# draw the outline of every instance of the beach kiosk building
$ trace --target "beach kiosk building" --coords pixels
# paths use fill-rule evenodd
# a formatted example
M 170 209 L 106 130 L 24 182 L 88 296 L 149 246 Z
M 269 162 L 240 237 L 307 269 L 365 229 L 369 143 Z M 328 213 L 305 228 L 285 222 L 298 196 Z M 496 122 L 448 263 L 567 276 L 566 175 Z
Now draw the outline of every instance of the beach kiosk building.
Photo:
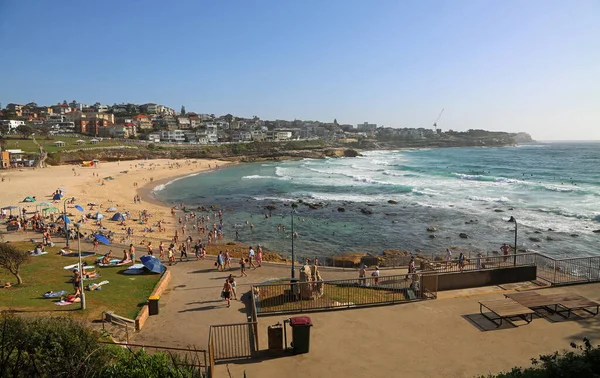
M 66 145 L 66 143 L 62 141 L 58 141 L 54 142 L 54 145 L 57 147 L 65 147 Z

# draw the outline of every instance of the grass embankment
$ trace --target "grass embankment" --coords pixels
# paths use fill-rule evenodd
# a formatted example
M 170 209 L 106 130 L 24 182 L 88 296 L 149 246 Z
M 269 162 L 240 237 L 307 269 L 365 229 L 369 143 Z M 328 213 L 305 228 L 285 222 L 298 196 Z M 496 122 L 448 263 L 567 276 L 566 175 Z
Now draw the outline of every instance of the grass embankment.
M 86 280 L 84 285 L 108 280 L 109 284 L 102 286 L 102 290 L 86 291 L 86 311 L 79 311 L 80 307 L 79 303 L 66 306 L 58 306 L 53 303 L 57 300 L 43 298 L 44 292 L 65 290 L 69 293 L 73 293 L 73 287 L 69 280 L 72 275 L 71 271 L 63 269 L 65 266 L 78 263 L 78 258 L 58 255 L 59 247 L 47 247 L 48 254 L 32 257 L 29 263 L 22 268 L 21 273 L 24 283 L 7 288 L 0 288 L 0 309 L 37 312 L 67 312 L 72 311 L 72 315 L 99 318 L 102 311 L 113 311 L 119 315 L 131 318 L 135 317 L 160 278 L 159 274 L 126 275 L 122 274 L 127 266 L 102 268 L 96 268 L 102 277 L 90 281 Z M 15 283 L 16 279 L 4 269 L 0 269 L 0 282 L 10 282 Z M 24 242 L 12 243 L 19 249 L 33 249 L 32 243 Z M 89 265 L 93 266 L 96 256 L 82 258 Z
M 88 138 L 75 137 L 51 136 L 49 140 L 45 137 L 36 136 L 36 141 L 43 146 L 44 150 L 50 153 L 86 148 L 96 148 L 127 145 L 121 141 L 106 139 L 104 139 L 96 144 L 91 144 Z M 31 138 L 23 139 L 13 136 L 5 136 L 6 144 L 5 149 L 20 149 L 26 153 L 39 153 L 39 149 L 37 145 L 36 146 Z M 66 143 L 65 147 L 58 147 L 53 144 L 57 141 L 62 141 Z M 76 140 L 84 140 L 85 144 L 77 145 Z

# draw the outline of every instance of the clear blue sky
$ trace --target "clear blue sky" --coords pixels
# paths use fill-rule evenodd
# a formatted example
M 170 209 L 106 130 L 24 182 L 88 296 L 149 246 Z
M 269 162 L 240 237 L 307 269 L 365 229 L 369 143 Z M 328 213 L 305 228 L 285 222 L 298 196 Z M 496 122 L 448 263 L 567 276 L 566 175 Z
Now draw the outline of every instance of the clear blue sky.
M 536 139 L 600 139 L 600 0 L 552 1 L 431 1 L 355 1 L 351 0 L 253 1 L 236 0 L 200 1 L 94 1 L 0 0 L 0 101 L 4 106 L 10 102 L 47 104 L 75 100 L 85 103 L 154 102 L 201 113 L 256 115 L 264 119 L 312 119 L 354 124 L 365 121 L 393 127 L 430 127 L 442 108 L 446 108 L 439 124 L 442 129 L 466 130 L 472 128 L 506 131 L 528 131 Z

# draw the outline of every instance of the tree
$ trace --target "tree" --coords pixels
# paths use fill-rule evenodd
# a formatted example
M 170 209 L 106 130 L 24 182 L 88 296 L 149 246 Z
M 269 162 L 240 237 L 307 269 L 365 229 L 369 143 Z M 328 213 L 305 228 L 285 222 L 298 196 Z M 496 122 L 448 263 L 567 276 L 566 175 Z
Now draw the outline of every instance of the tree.
M 333 121 L 334 125 L 338 126 L 336 125 L 338 125 L 337 119 L 334 119 L 334 123 Z
M 21 266 L 29 261 L 30 257 L 29 253 L 18 249 L 12 245 L 7 243 L 0 243 L 0 267 L 8 270 L 12 274 L 16 277 L 18 285 L 24 282 L 19 274 Z
M 183 116 L 186 114 L 185 106 L 182 105 L 180 114 Z
M 8 124 L 0 124 L 0 133 L 1 135 L 5 135 L 8 134 L 9 130 L 9 128 Z
M 67 105 L 67 101 L 65 100 L 63 100 L 62 104 L 65 105 Z
M 21 125 L 17 127 L 16 132 L 21 135 L 24 137 L 22 138 L 27 138 L 32 134 L 33 130 L 33 129 L 31 126 L 27 125 Z

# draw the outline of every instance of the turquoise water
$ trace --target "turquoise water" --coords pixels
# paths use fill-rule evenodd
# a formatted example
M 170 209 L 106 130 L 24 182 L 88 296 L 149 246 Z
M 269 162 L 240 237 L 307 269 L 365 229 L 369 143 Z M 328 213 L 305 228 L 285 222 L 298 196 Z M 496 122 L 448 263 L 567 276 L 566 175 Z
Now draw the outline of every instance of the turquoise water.
M 362 157 L 349 158 L 239 164 L 216 171 L 182 179 L 155 188 L 154 193 L 158 199 L 175 204 L 182 202 L 189 207 L 216 205 L 223 209 L 225 237 L 233 240 L 237 229 L 239 240 L 286 254 L 291 253 L 291 203 L 301 201 L 294 216 L 295 252 L 301 256 L 323 256 L 347 252 L 380 252 L 385 249 L 420 250 L 427 253 L 440 253 L 448 246 L 459 246 L 471 251 L 496 251 L 503 242 L 514 243 L 514 224 L 506 221 L 513 215 L 518 221 L 518 247 L 542 252 L 554 256 L 584 256 L 600 254 L 600 233 L 592 233 L 600 228 L 600 143 L 557 143 L 503 148 L 459 148 L 364 152 Z M 438 227 L 433 240 L 425 229 L 430 226 Z M 318 209 L 310 209 L 305 203 L 322 204 Z M 278 225 L 285 225 L 286 232 L 276 230 Z M 467 233 L 469 239 L 460 238 L 459 233 Z M 265 209 L 268 204 L 275 207 L 272 211 Z

